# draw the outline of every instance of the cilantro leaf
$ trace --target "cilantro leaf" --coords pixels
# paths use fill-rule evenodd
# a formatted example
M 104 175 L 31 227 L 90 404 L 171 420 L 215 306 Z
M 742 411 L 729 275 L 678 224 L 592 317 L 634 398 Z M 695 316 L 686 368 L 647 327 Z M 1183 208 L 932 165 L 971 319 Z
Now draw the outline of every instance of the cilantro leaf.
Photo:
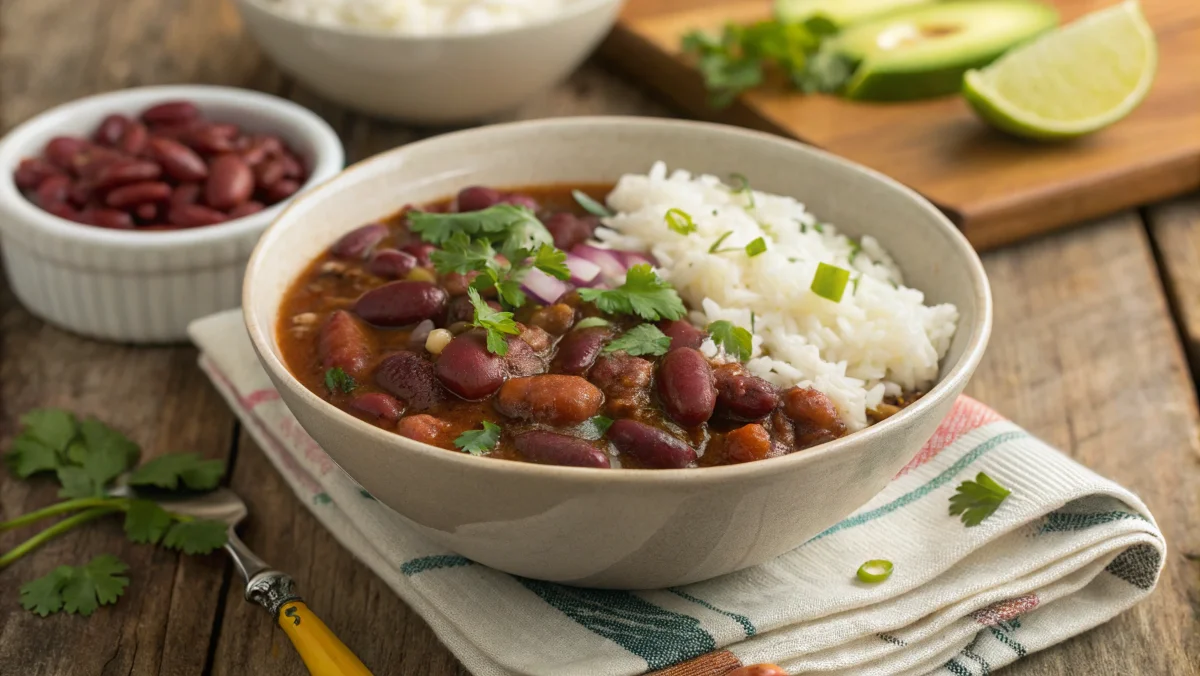
M 980 471 L 974 481 L 968 480 L 963 482 L 957 487 L 956 492 L 950 499 L 949 514 L 953 516 L 961 514 L 961 521 L 968 527 L 976 526 L 995 512 L 1011 492 Z
M 533 266 L 545 273 L 560 280 L 570 280 L 570 271 L 566 265 L 566 253 L 550 245 L 542 245 L 538 250 L 533 261 Z
M 615 421 L 613 419 L 598 415 L 591 418 L 590 421 L 597 431 L 599 436 L 602 438 Z
M 460 435 L 454 442 L 455 446 L 464 451 L 473 455 L 483 455 L 494 449 L 499 440 L 501 432 L 501 427 L 489 421 L 482 421 L 483 430 L 469 430 Z
M 22 607 L 44 617 L 50 614 L 63 610 L 68 613 L 89 616 L 100 606 L 114 603 L 124 592 L 130 580 L 121 574 L 129 567 L 112 555 L 101 555 L 91 560 L 87 565 L 79 567 L 59 566 L 50 573 L 25 584 L 20 589 L 20 600 Z
M 687 235 L 697 230 L 697 227 L 691 215 L 681 209 L 673 208 L 667 211 L 664 216 L 664 220 L 670 229 L 680 235 Z
M 108 483 L 130 467 L 136 464 L 140 454 L 139 446 L 119 432 L 93 418 L 82 422 L 79 427 L 86 449 L 86 453 L 83 458 L 82 467 L 98 488 L 102 489 Z
M 745 25 L 730 23 L 726 25 L 719 39 L 699 32 L 690 33 L 684 36 L 682 46 L 684 52 L 694 55 L 710 96 L 710 106 L 721 107 L 731 104 L 738 94 L 763 82 L 765 69 L 770 66 L 780 69 L 798 86 L 805 74 L 809 57 L 819 45 L 819 38 L 805 23 L 767 20 Z
M 423 240 L 440 246 L 447 242 L 458 232 L 470 237 L 483 237 L 493 242 L 506 241 L 516 248 L 535 249 L 542 244 L 552 244 L 553 238 L 530 209 L 508 204 L 498 204 L 483 210 L 457 213 L 438 213 L 411 211 L 407 214 L 409 229 L 421 235 Z
M 614 215 L 604 204 L 594 199 L 585 193 L 579 190 L 573 190 L 572 195 L 576 201 L 584 210 L 593 215 L 602 218 L 610 217 Z
M 737 326 L 726 320 L 719 320 L 709 324 L 707 329 L 715 343 L 723 347 L 726 353 L 734 357 L 741 362 L 747 361 L 752 356 L 752 334 L 744 328 Z
M 16 475 L 21 478 L 26 478 L 39 472 L 56 470 L 62 463 L 59 453 L 36 438 L 26 432 L 15 438 L 6 456 L 6 460 L 9 466 Z
M 187 554 L 208 553 L 225 545 L 227 541 L 227 525 L 223 522 L 212 520 L 189 520 L 173 523 L 166 532 L 162 540 L 163 545 L 172 549 L 180 550 Z
M 62 609 L 63 601 L 61 593 L 62 589 L 73 574 L 74 568 L 69 566 L 59 566 L 49 573 L 26 583 L 20 587 L 20 602 L 23 608 L 44 617 Z
M 575 324 L 574 329 L 579 330 L 588 328 L 606 326 L 610 325 L 609 321 L 601 317 L 592 316 L 582 319 L 577 323 Z
M 499 356 L 507 355 L 508 347 L 506 335 L 519 335 L 519 330 L 512 318 L 512 313 L 494 310 L 483 300 L 474 288 L 468 288 L 468 295 L 474 308 L 474 318 L 472 325 L 487 330 L 487 350 Z
M 341 367 L 336 366 L 327 370 L 324 378 L 326 386 L 331 393 L 351 393 L 358 385 L 355 379 L 344 371 Z
M 24 429 L 24 433 L 48 447 L 59 452 L 65 451 L 68 445 L 75 437 L 78 431 L 78 424 L 74 416 L 69 412 L 59 409 L 35 409 L 29 411 L 20 417 L 20 422 Z
M 153 459 L 134 470 L 127 481 L 131 485 L 151 485 L 170 490 L 176 490 L 181 482 L 190 490 L 210 490 L 216 488 L 225 469 L 224 464 L 221 460 L 207 460 L 196 453 L 176 453 L 163 455 Z
M 508 280 L 504 280 L 496 284 L 497 293 L 502 303 L 509 307 L 522 307 L 525 303 L 527 298 L 518 281 Z
M 604 352 L 624 351 L 633 356 L 647 355 L 660 356 L 666 353 L 670 349 L 671 338 L 667 336 L 659 329 L 651 324 L 641 324 L 628 331 L 611 342 L 604 348 Z
M 136 543 L 157 543 L 173 522 L 168 512 L 156 503 L 150 500 L 137 499 L 131 502 L 125 516 L 124 529 L 130 540 Z
M 765 252 L 767 249 L 766 243 L 763 237 L 758 237 L 745 246 L 745 251 L 748 257 L 754 257 Z
M 64 498 L 76 498 L 95 497 L 103 495 L 103 485 L 98 485 L 82 467 L 71 465 L 58 467 L 57 478 L 61 486 L 58 495 Z
M 682 301 L 674 289 L 659 277 L 648 264 L 638 264 L 628 270 L 625 282 L 616 289 L 607 290 L 580 288 L 578 292 L 584 301 L 595 303 L 599 309 L 610 314 L 635 314 L 647 320 L 678 319 L 684 315 L 686 311 Z
M 440 273 L 445 274 L 451 272 L 463 274 L 487 268 L 488 264 L 494 262 L 496 253 L 488 239 L 473 239 L 463 232 L 456 232 L 438 249 L 433 251 L 430 256 L 436 270 Z

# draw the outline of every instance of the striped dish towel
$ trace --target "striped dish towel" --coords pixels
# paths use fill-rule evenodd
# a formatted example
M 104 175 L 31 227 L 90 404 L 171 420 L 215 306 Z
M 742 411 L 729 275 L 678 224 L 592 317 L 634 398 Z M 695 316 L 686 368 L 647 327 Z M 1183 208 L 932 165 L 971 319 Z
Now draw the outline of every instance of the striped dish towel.
M 198 320 L 189 328 L 203 368 L 300 499 L 334 535 L 428 622 L 443 642 L 475 675 L 622 676 L 660 670 L 672 676 L 716 676 L 744 663 L 775 662 L 792 673 L 981 675 L 1107 621 L 1149 594 L 1158 581 L 1166 544 L 1150 513 L 1135 495 L 1072 461 L 982 405 L 964 396 L 919 454 L 867 505 L 795 550 L 769 563 L 702 583 L 650 592 L 588 590 L 521 578 L 484 567 L 421 539 L 405 522 L 347 477 L 302 429 L 280 399 L 256 359 L 238 311 Z M 946 512 L 956 485 L 983 470 L 1013 492 L 997 512 L 977 527 L 967 528 Z M 894 574 L 882 585 L 859 584 L 854 574 L 863 561 L 877 557 L 894 561 Z

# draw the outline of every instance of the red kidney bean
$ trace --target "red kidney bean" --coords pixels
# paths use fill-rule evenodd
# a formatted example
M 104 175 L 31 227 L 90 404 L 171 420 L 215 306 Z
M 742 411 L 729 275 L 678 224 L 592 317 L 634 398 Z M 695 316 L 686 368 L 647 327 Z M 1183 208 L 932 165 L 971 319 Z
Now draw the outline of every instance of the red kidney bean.
M 284 177 L 300 180 L 304 178 L 306 173 L 304 162 L 285 148 L 279 152 L 279 159 L 282 163 L 284 167 Z
M 697 456 L 694 450 L 688 444 L 659 428 L 628 419 L 619 419 L 614 422 L 605 435 L 621 453 L 631 456 L 647 466 L 658 468 L 683 468 L 695 462 Z
M 127 212 L 115 209 L 101 208 L 88 208 L 83 211 L 81 215 L 89 224 L 112 229 L 129 229 L 134 227 L 134 223 L 132 218 Z
M 208 177 L 208 167 L 200 156 L 190 148 L 175 140 L 164 137 L 155 137 L 149 141 L 149 152 L 154 159 L 161 164 L 166 173 L 177 180 L 187 182 L 202 181 Z
M 285 168 L 281 160 L 276 159 L 263 161 L 254 168 L 256 184 L 260 189 L 267 189 L 277 183 L 284 178 Z
M 590 216 L 581 217 L 567 212 L 557 212 L 549 217 L 545 222 L 545 226 L 553 238 L 555 247 L 565 251 L 590 239 L 600 222 L 594 217 Z
M 75 165 L 75 158 L 90 148 L 91 144 L 84 139 L 73 137 L 58 136 L 50 140 L 44 149 L 44 153 L 51 163 L 64 169 L 72 169 Z
M 419 266 L 424 267 L 431 265 L 431 261 L 430 254 L 438 248 L 434 245 L 420 242 L 416 243 L 411 243 L 401 246 L 401 250 L 414 256 L 417 260 Z
M 113 208 L 126 208 L 149 202 L 165 201 L 170 197 L 172 190 L 168 183 L 147 181 L 130 184 L 119 187 L 108 193 L 104 203 Z
M 92 200 L 96 188 L 94 182 L 89 179 L 79 179 L 71 183 L 68 189 L 68 200 L 73 204 L 81 207 L 86 205 Z
M 200 112 L 194 103 L 187 101 L 170 101 L 155 105 L 143 111 L 141 118 L 148 124 L 162 125 L 183 123 L 200 117 Z
M 393 422 L 397 421 L 404 412 L 404 405 L 395 398 L 387 394 L 376 392 L 360 394 L 349 402 L 349 407 L 374 417 Z
M 612 331 L 607 327 L 601 326 L 580 329 L 568 333 L 560 342 L 558 351 L 555 357 L 554 370 L 562 373 L 574 375 L 584 375 L 592 366 L 601 353 L 602 349 L 612 336 Z
M 82 215 L 70 205 L 65 203 L 56 203 L 41 207 L 46 211 L 54 216 L 80 223 L 85 223 Z
M 766 663 L 744 666 L 727 673 L 723 676 L 788 676 L 787 671 L 777 665 Z
M 738 364 L 725 364 L 714 370 L 718 407 L 731 418 L 743 420 L 756 420 L 766 417 L 778 404 L 779 396 L 775 387 L 763 379 L 749 374 Z
M 370 340 L 366 331 L 348 311 L 338 310 L 329 316 L 322 328 L 318 340 L 318 355 L 324 368 L 328 369 L 339 367 L 352 376 L 359 376 L 369 361 L 371 354 Z
M 174 208 L 180 206 L 194 204 L 199 198 L 201 190 L 201 186 L 196 183 L 180 183 L 173 191 L 169 199 L 169 207 Z
M 275 136 L 255 136 L 246 139 L 246 147 L 240 151 L 247 164 L 254 167 L 270 157 L 274 157 L 283 152 L 282 142 Z
M 389 232 L 387 226 L 381 223 L 371 223 L 350 231 L 338 239 L 331 248 L 331 253 L 337 257 L 349 259 L 364 259 L 379 242 L 386 238 Z
M 494 189 L 480 186 L 471 186 L 458 191 L 455 202 L 457 212 L 466 212 L 482 210 L 490 207 L 500 202 L 503 196 L 500 192 Z
M 549 334 L 542 328 L 517 322 L 516 324 L 519 331 L 517 338 L 529 345 L 536 352 L 545 352 L 550 346 L 552 340 Z
M 439 404 L 445 397 L 443 389 L 437 377 L 435 365 L 418 354 L 410 351 L 400 351 L 385 357 L 376 367 L 374 375 L 375 382 L 386 391 L 406 402 L 408 406 L 417 411 L 427 410 Z
M 211 208 L 197 204 L 184 204 L 171 207 L 168 211 L 167 220 L 172 224 L 186 228 L 197 227 L 222 223 L 231 219 L 226 214 Z
M 238 206 L 228 212 L 230 219 L 242 218 L 262 211 L 266 207 L 261 202 L 255 201 L 249 201 Z
M 86 178 L 93 178 L 106 167 L 115 163 L 127 161 L 131 158 L 117 151 L 93 145 L 74 157 L 72 170 L 76 175 Z
M 70 180 L 66 175 L 58 174 L 49 177 L 42 181 L 35 192 L 37 204 L 45 208 L 53 205 L 66 203 L 68 199 L 68 190 L 70 186 Z
M 116 114 L 106 116 L 93 135 L 93 140 L 100 145 L 108 147 L 115 147 L 122 137 L 125 130 L 133 121 L 127 116 Z
M 198 120 L 190 120 L 172 124 L 154 124 L 150 125 L 150 130 L 153 136 L 168 138 L 181 141 L 185 141 L 189 138 L 191 134 L 205 125 L 204 121 Z
M 354 306 L 354 312 L 367 321 L 378 326 L 406 326 L 427 319 L 440 319 L 444 314 L 448 298 L 444 290 L 432 283 L 419 281 L 396 281 L 369 290 L 359 297 Z
M 477 400 L 485 398 L 497 390 L 504 383 L 504 372 L 503 359 L 487 351 L 485 332 L 478 330 L 473 330 L 457 336 L 448 343 L 440 354 L 436 364 L 436 370 L 439 381 L 451 392 L 466 400 Z
M 600 390 L 583 378 L 570 375 L 548 374 L 529 377 L 511 378 L 500 387 L 495 403 L 496 410 L 508 417 L 526 419 L 553 426 L 568 426 L 581 423 L 596 414 L 604 399 Z
M 35 190 L 43 181 L 50 176 L 63 173 L 60 169 L 49 162 L 40 158 L 26 158 L 21 161 L 14 173 L 14 181 L 19 190 Z
M 119 185 L 157 179 L 162 173 L 162 168 L 156 163 L 143 160 L 120 160 L 103 166 L 95 172 L 92 180 L 96 189 L 106 190 Z
M 207 154 L 213 154 L 230 153 L 236 150 L 235 139 L 239 129 L 233 125 L 208 124 L 196 128 L 180 139 L 195 150 Z
M 300 183 L 294 180 L 288 179 L 284 179 L 267 188 L 266 193 L 267 199 L 273 204 L 286 199 L 290 197 L 300 189 Z
M 526 459 L 536 463 L 582 467 L 611 468 L 609 455 L 585 440 L 545 431 L 529 431 L 514 437 L 514 444 Z
M 668 352 L 659 365 L 657 382 L 659 395 L 666 411 L 676 422 L 685 427 L 699 426 L 710 418 L 715 408 L 716 398 L 711 367 L 703 355 L 695 348 L 677 348 Z
M 450 296 L 461 296 L 466 295 L 470 286 L 474 279 L 478 277 L 480 273 L 477 271 L 472 271 L 465 274 L 452 271 L 444 275 L 442 279 L 442 285 Z
M 152 203 L 145 203 L 137 206 L 134 211 L 134 215 L 143 222 L 150 222 L 158 220 L 159 210 L 159 205 Z
M 541 207 L 536 199 L 530 196 L 516 193 L 510 193 L 501 198 L 500 203 L 509 204 L 516 206 L 524 207 L 535 212 Z
M 751 423 L 730 432 L 725 436 L 725 457 L 732 461 L 740 463 L 749 462 L 766 458 L 772 447 L 771 437 L 763 426 Z
M 125 128 L 117 147 L 122 152 L 128 155 L 138 155 L 146 148 L 149 137 L 149 133 L 145 125 L 134 121 Z
M 536 375 L 546 370 L 545 362 L 528 343 L 515 336 L 508 336 L 507 340 L 508 350 L 504 358 L 504 366 L 508 376 L 519 377 Z
M 205 200 L 209 206 L 224 211 L 235 207 L 249 200 L 254 190 L 254 179 L 251 170 L 239 156 L 227 153 L 218 157 L 210 163 L 208 179 L 205 183 Z
M 369 273 L 387 279 L 402 279 L 418 265 L 415 257 L 408 253 L 394 249 L 382 249 L 374 253 L 367 264 L 366 268 Z M 464 321 L 468 321 L 472 318 L 468 316 Z
M 638 357 L 631 356 L 624 352 L 616 352 L 599 357 L 589 372 L 589 379 L 603 391 L 606 397 L 606 409 L 612 417 L 635 416 L 648 405 L 649 389 L 653 374 L 653 364 L 648 360 Z
M 451 424 L 428 414 L 409 415 L 400 420 L 396 430 L 398 434 L 416 441 L 444 448 L 453 448 L 453 441 L 458 435 Z
M 557 304 L 539 308 L 532 313 L 529 323 L 539 327 L 556 336 L 560 336 L 568 332 L 575 322 L 575 308 L 565 303 L 555 303 Z
M 797 445 L 803 448 L 830 441 L 844 435 L 846 428 L 831 400 L 823 393 L 813 388 L 792 387 L 783 393 L 783 408 L 785 415 L 795 423 L 795 437 Z
M 708 334 L 684 319 L 678 320 L 663 320 L 657 324 L 661 331 L 671 339 L 670 350 L 682 347 L 699 348 Z

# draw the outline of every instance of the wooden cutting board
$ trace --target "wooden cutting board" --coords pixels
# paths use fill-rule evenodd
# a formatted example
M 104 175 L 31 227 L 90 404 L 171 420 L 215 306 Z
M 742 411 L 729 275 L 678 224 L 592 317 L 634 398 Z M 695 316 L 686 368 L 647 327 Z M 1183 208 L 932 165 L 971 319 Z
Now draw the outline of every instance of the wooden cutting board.
M 679 51 L 680 36 L 695 28 L 716 31 L 727 21 L 747 22 L 770 16 L 770 0 L 628 0 L 618 25 L 602 47 L 602 53 L 630 76 L 658 90 L 696 116 L 793 137 L 881 171 L 913 187 L 941 207 L 981 250 L 1105 214 L 1158 200 L 1200 187 L 1200 0 L 1143 0 L 1143 9 L 1159 40 L 1159 66 L 1156 80 L 1146 101 L 1128 118 L 1092 136 L 1065 143 L 1047 145 L 1010 138 L 982 124 L 958 96 L 906 103 L 862 103 L 821 95 L 806 96 L 768 86 L 746 94 L 725 111 L 709 108 L 699 74 Z M 1053 0 L 1065 22 L 1112 4 L 1113 0 Z

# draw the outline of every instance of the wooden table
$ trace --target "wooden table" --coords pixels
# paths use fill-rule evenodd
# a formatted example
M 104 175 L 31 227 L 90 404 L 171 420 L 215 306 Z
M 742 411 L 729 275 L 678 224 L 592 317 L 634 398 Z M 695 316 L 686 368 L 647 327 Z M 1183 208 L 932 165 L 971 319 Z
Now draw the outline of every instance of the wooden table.
M 1200 675 L 1200 418 L 1193 375 L 1200 364 L 1200 195 L 1113 216 L 984 256 L 996 299 L 996 332 L 969 391 L 1085 464 L 1141 494 L 1156 516 L 1169 545 L 1165 571 L 1151 598 L 1100 628 L 1021 661 L 1008 674 L 1094 673 Z M 229 462 L 232 487 L 245 495 L 253 516 L 242 531 L 246 542 L 268 560 L 285 561 L 311 604 L 379 676 L 467 674 L 421 619 L 333 540 L 286 487 L 198 369 L 192 347 L 135 348 L 87 341 L 49 327 L 27 313 L 0 280 L 0 449 L 15 435 L 18 415 L 32 407 L 57 406 L 100 417 L 135 437 L 148 454 L 191 450 Z M 306 674 L 286 639 L 261 610 L 247 603 L 225 556 L 190 557 L 125 541 L 118 521 L 107 521 L 70 533 L 0 573 L 0 673 L 17 675 L 148 674 Z M 229 0 L 0 0 L 0 132 L 53 105 L 91 93 L 138 85 L 190 82 L 231 85 L 265 90 L 297 100 L 325 117 L 341 133 L 350 161 L 442 131 L 383 123 L 338 108 L 311 95 L 272 67 L 245 34 Z M 60 614 L 44 620 L 18 607 L 16 587 L 64 562 L 79 563 L 106 551 L 130 563 L 133 582 L 122 601 L 88 619 Z M 672 115 L 599 65 L 590 62 L 563 84 L 504 119 L 583 114 Z M 14 515 L 54 502 L 56 490 L 47 482 L 22 482 L 0 471 L 0 515 Z M 0 535 L 0 551 L 12 547 L 26 532 Z

